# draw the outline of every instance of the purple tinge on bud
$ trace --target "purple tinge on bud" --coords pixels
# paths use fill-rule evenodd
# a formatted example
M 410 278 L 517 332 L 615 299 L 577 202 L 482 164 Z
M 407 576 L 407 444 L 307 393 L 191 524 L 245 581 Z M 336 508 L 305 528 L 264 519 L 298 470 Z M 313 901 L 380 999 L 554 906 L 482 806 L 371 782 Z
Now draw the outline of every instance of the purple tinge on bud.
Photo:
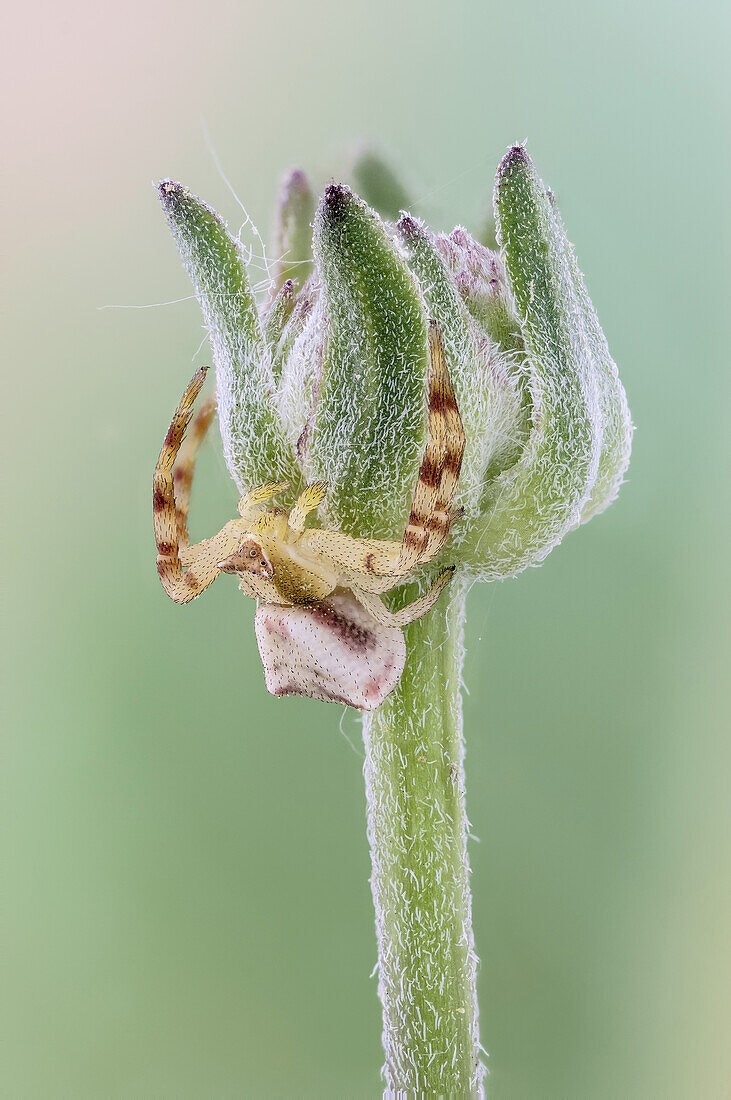
M 345 220 L 349 206 L 353 198 L 353 193 L 347 185 L 334 183 L 325 187 L 321 202 L 321 209 L 324 217 L 334 224 L 340 224 Z
M 489 249 L 475 240 L 463 227 L 458 226 L 449 234 L 439 234 L 435 236 L 435 244 L 457 284 L 459 290 L 471 310 L 477 306 L 477 300 L 481 298 L 488 303 L 492 303 L 501 298 L 508 300 L 508 289 L 504 267 L 497 253 Z
M 299 194 L 303 195 L 310 192 L 309 184 L 306 176 L 303 170 L 294 167 L 283 179 L 280 190 L 280 198 L 288 197 L 293 194 Z
M 405 661 L 407 644 L 400 628 L 378 625 L 349 592 L 341 591 L 314 607 L 261 604 L 256 613 L 255 628 L 268 691 L 275 696 L 294 694 L 347 705 L 366 712 L 377 708 L 398 684 Z

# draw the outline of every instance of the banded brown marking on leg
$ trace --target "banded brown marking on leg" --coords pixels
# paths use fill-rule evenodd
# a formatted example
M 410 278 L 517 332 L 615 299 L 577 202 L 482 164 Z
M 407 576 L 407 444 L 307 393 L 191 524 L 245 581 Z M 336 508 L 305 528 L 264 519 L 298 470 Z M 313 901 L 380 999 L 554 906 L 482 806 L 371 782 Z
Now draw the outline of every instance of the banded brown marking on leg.
M 190 497 L 197 452 L 207 432 L 216 409 L 216 398 L 211 396 L 203 405 L 194 417 L 186 434 L 173 469 L 173 480 L 174 484 L 178 541 L 181 547 L 189 545 L 189 535 L 187 525 Z
M 430 369 L 428 383 L 428 439 L 415 490 L 409 520 L 404 534 L 399 566 L 406 572 L 417 564 L 429 561 L 438 553 L 447 538 L 451 522 L 451 508 L 458 482 L 465 446 L 465 435 L 443 348 L 440 330 L 435 321 L 429 320 L 429 335 Z
M 186 602 L 198 595 L 202 588 L 195 589 L 185 578 L 189 575 L 183 573 L 179 553 L 178 521 L 173 480 L 173 467 L 180 450 L 196 399 L 204 383 L 208 367 L 198 370 L 186 389 L 168 430 L 155 468 L 153 480 L 153 521 L 157 550 L 157 569 L 165 591 L 175 602 Z

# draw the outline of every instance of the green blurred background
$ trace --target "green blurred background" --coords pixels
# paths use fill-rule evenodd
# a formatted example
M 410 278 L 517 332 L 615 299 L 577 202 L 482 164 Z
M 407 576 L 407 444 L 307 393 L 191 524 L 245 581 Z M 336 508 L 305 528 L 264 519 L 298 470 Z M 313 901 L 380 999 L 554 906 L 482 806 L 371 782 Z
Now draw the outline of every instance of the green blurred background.
M 207 360 L 197 303 L 101 311 L 101 306 L 167 302 L 191 293 L 149 181 L 169 175 L 182 179 L 239 226 L 242 217 L 206 146 L 205 130 L 254 220 L 266 231 L 279 175 L 295 163 L 321 181 L 342 171 L 354 139 L 372 139 L 390 154 L 417 199 L 413 210 L 440 228 L 481 222 L 503 148 L 523 138 L 558 200 L 630 397 L 637 429 L 631 473 L 616 506 L 515 582 L 475 589 L 471 598 L 467 671 L 468 804 L 476 838 L 471 848 L 482 1024 L 494 1098 L 728 1097 L 730 879 L 727 615 L 723 595 L 723 453 L 728 417 L 725 245 L 728 171 L 727 4 L 673 0 L 344 3 L 130 2 L 111 7 L 73 0 L 14 7 L 5 33 L 7 191 L 4 464 L 9 628 L 3 661 L 6 722 L 6 1053 L 3 1095 L 12 1098 L 370 1097 L 379 1095 L 380 1039 L 358 719 L 329 705 L 267 696 L 252 631 L 253 608 L 226 579 L 186 610 L 167 601 L 156 578 L 150 514 L 151 471 L 169 416 L 194 365 Z M 207 447 L 193 499 L 193 537 L 208 534 L 231 515 L 236 498 L 217 449 Z

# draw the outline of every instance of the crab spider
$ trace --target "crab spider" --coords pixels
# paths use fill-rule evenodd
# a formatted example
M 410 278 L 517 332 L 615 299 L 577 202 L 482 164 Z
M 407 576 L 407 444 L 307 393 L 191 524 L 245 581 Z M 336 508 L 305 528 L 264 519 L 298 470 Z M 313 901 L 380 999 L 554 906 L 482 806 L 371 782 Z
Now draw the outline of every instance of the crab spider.
M 201 368 L 189 383 L 167 433 L 154 474 L 153 503 L 158 572 L 165 591 L 175 602 L 186 603 L 200 595 L 221 573 L 236 573 L 242 592 L 267 604 L 290 606 L 317 606 L 338 589 L 347 589 L 379 625 L 402 627 L 428 613 L 451 578 L 453 568 L 444 569 L 427 593 L 396 613 L 389 611 L 379 597 L 405 579 L 418 566 L 430 562 L 444 546 L 454 517 L 452 506 L 465 446 L 464 432 L 437 324 L 429 321 L 428 439 L 412 502 L 411 513 L 401 541 L 357 538 L 337 531 L 305 527 L 306 517 L 323 502 L 328 487 L 323 481 L 307 485 L 290 512 L 264 504 L 288 487 L 288 483 L 269 483 L 250 489 L 238 503 L 239 518 L 229 521 L 216 536 L 190 546 L 187 529 L 187 511 L 196 452 L 211 419 L 216 404 L 210 399 L 196 416 L 187 439 L 182 443 L 208 368 Z

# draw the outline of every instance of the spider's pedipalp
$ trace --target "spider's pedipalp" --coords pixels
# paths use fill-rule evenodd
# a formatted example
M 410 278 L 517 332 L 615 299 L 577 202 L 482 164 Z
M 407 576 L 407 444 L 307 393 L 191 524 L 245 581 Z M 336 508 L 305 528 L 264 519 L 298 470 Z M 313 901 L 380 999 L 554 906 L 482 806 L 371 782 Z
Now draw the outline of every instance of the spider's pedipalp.
M 323 501 L 327 492 L 327 482 L 321 482 L 310 483 L 298 498 L 289 518 L 289 525 L 292 530 L 300 532 L 304 530 L 305 521 L 308 513 L 316 509 Z
M 290 482 L 269 482 L 252 488 L 239 500 L 238 507 L 239 514 L 242 518 L 248 515 L 258 505 L 266 502 L 279 493 L 286 491 L 289 487 Z
M 439 328 L 435 320 L 430 320 L 428 334 L 430 357 L 430 368 L 428 390 L 428 436 L 427 447 L 421 464 L 409 519 L 404 535 L 400 559 L 400 567 L 405 574 L 418 564 L 427 562 L 436 556 L 448 536 L 452 520 L 451 508 L 459 478 L 465 447 L 465 434 L 447 364 Z

